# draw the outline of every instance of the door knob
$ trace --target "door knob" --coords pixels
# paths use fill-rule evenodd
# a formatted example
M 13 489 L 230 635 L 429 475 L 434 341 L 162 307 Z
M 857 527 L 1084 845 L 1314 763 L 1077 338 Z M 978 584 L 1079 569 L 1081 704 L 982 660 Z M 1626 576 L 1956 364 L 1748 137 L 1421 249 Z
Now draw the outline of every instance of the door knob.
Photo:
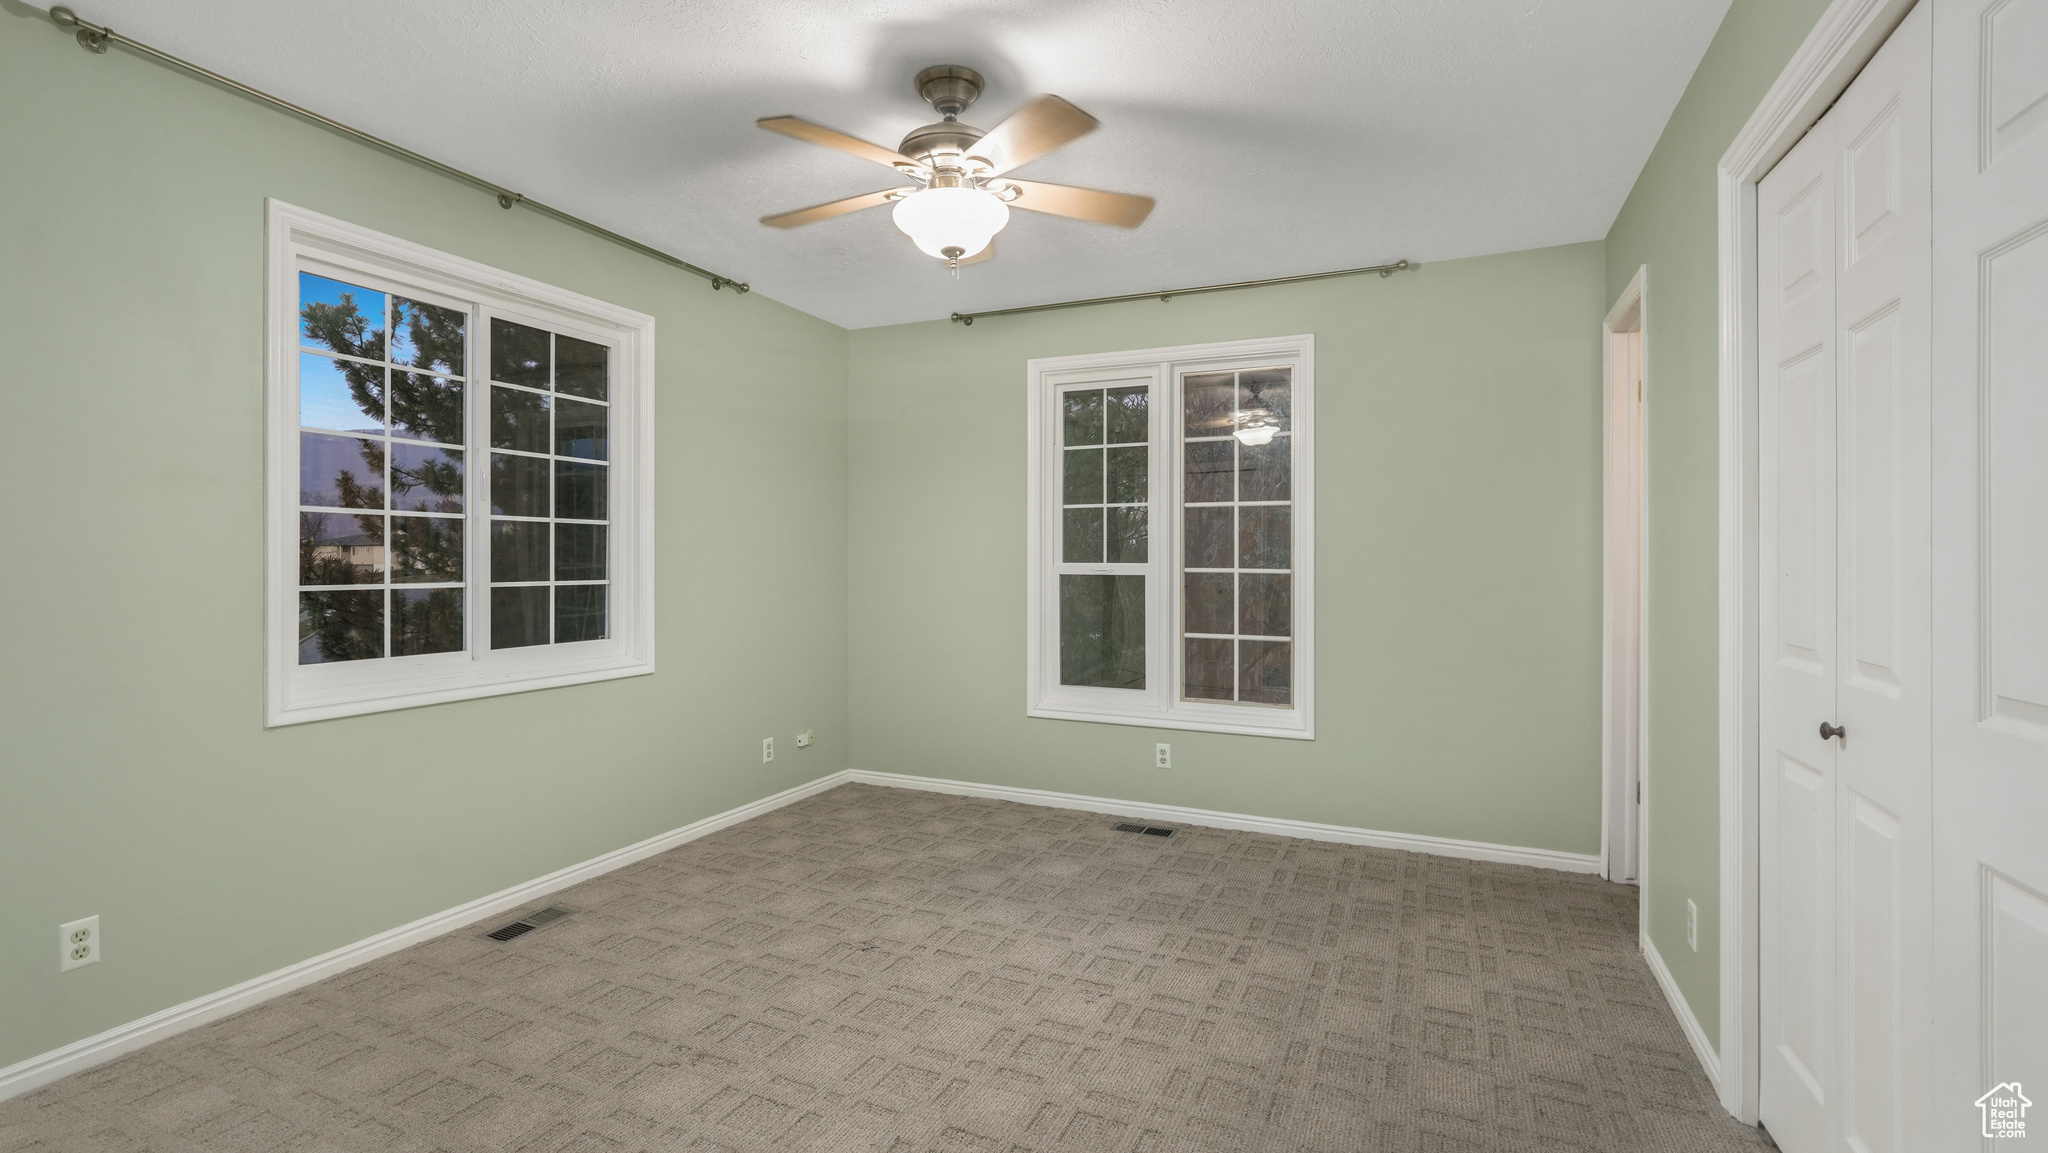
M 1846 738 L 1846 728 L 1834 725 L 1828 722 L 1822 722 L 1819 729 L 1819 734 L 1823 740 L 1827 740 L 1839 737 Z

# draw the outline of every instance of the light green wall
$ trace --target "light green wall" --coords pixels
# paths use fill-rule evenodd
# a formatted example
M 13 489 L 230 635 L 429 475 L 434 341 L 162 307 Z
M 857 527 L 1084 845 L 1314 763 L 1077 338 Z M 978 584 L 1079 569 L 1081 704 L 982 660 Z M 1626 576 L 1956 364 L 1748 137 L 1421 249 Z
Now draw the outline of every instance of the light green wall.
M 851 333 L 851 699 L 856 767 L 1589 853 L 1599 851 L 1600 432 L 1598 323 L 1604 310 L 1602 245 L 1594 243 L 1425 265 L 1418 272 L 996 318 L 968 327 L 941 321 Z M 1025 717 L 1026 360 L 1041 357 L 1300 333 L 1317 336 L 1317 732 L 1313 742 Z M 1149 768 L 1154 741 L 1173 743 L 1173 769 Z
M 844 767 L 847 744 L 845 617 L 846 332 L 761 297 L 711 291 L 705 281 L 433 175 L 122 52 L 91 56 L 46 22 L 9 3 L 0 15 L 0 404 L 8 437 L 0 459 L 0 602 L 7 606 L 0 676 L 0 1066 Z M 263 727 L 263 266 L 267 195 L 657 316 L 657 497 L 659 672 L 651 676 L 266 731 Z M 105 961 L 59 976 L 56 925 L 95 912 L 104 918 Z M 759 765 L 759 740 L 783 736 L 774 766 Z M 797 751 L 792 734 L 816 727 L 818 746 Z
M 1645 898 L 1653 941 L 1710 1037 L 1719 1029 L 1718 759 L 1718 297 L 1716 164 L 1822 12 L 1828 0 L 1735 0 L 1607 237 L 1607 295 L 1617 297 L 1640 266 L 1648 265 L 1646 401 L 1648 514 L 1648 884 Z M 1699 951 L 1685 944 L 1685 901 L 1699 905 Z

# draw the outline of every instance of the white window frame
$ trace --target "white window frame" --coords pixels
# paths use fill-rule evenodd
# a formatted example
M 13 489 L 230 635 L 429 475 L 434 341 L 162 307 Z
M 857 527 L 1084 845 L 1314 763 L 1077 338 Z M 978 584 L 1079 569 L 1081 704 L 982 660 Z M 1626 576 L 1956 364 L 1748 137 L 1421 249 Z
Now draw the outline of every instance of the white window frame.
M 654 319 L 650 316 L 434 250 L 273 199 L 268 201 L 266 397 L 266 666 L 268 727 L 652 673 L 654 664 L 653 433 Z M 468 302 L 470 340 L 466 368 L 464 587 L 465 649 L 457 652 L 307 665 L 298 663 L 299 469 L 299 273 L 301 269 L 346 280 L 351 274 L 441 303 Z M 485 341 L 492 315 L 537 325 L 612 347 L 608 569 L 608 638 L 493 651 L 489 646 L 488 365 Z
M 1314 739 L 1314 336 L 1292 336 L 1029 360 L 1027 367 L 1029 480 L 1027 550 L 1027 716 L 1301 739 Z M 1292 428 L 1293 703 L 1289 707 L 1180 700 L 1183 656 L 1181 629 L 1184 590 L 1179 564 L 1182 548 L 1182 378 L 1193 373 L 1286 366 L 1293 371 Z M 1058 577 L 1062 479 L 1059 392 L 1074 385 L 1111 386 L 1150 384 L 1149 549 L 1144 565 L 1094 565 L 1097 570 L 1147 575 L 1146 688 L 1140 690 L 1060 685 Z

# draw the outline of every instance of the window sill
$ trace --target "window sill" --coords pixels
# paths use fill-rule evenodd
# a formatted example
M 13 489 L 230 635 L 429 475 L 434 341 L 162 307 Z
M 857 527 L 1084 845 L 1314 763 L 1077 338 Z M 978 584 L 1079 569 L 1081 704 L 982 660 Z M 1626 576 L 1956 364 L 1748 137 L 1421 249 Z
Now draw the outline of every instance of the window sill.
M 403 679 L 385 677 L 371 683 L 344 677 L 321 678 L 317 675 L 296 681 L 288 698 L 270 708 L 266 728 L 418 707 L 428 705 L 650 674 L 656 670 L 651 659 L 614 653 L 571 662 L 554 661 L 545 673 L 529 669 L 477 670 L 468 658 Z M 351 672 L 345 665 L 317 667 L 321 671 Z
M 1027 715 L 1035 718 L 1076 721 L 1302 740 L 1315 740 L 1312 724 L 1296 709 L 1262 708 L 1254 706 L 1205 706 L 1188 703 L 1166 708 L 1132 707 L 1106 707 L 1055 698 L 1027 708 Z

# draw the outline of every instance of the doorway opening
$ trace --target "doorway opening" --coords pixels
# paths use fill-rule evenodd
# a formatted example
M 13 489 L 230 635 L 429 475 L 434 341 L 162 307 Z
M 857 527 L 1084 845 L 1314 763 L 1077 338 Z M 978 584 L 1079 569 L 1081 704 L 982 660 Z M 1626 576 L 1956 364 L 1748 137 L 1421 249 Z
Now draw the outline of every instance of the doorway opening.
M 1641 885 L 1644 859 L 1645 741 L 1644 713 L 1646 674 L 1644 550 L 1646 534 L 1644 417 L 1646 266 L 1638 270 L 1603 322 L 1604 376 L 1603 751 L 1602 856 L 1604 877 L 1612 881 Z

